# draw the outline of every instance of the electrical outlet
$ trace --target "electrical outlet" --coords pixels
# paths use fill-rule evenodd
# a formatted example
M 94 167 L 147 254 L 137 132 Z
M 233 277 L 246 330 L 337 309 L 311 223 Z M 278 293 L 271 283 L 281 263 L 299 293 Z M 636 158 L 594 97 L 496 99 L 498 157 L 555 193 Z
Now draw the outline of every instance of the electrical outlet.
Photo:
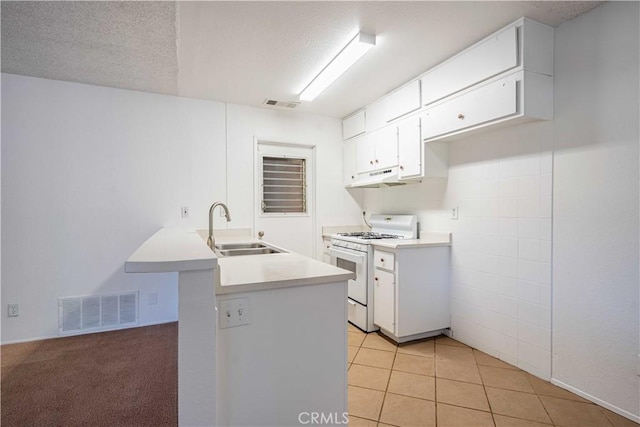
M 189 218 L 189 210 L 188 206 L 182 206 L 181 209 L 181 217 L 184 218 Z
M 219 320 L 219 328 L 227 328 L 249 324 L 249 298 L 239 298 L 220 301 Z
M 458 206 L 456 206 L 451 208 L 451 219 L 453 220 L 457 220 L 459 216 L 459 210 Z
M 17 304 L 8 304 L 8 317 L 15 317 L 19 316 L 19 305 Z

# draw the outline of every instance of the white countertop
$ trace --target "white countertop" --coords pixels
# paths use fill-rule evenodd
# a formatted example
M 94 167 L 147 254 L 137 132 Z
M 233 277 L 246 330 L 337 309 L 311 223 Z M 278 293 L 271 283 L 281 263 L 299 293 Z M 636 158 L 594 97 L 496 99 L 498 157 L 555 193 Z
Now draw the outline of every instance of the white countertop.
M 425 233 L 418 239 L 383 239 L 371 241 L 374 246 L 394 249 L 405 248 L 433 247 L 444 246 L 451 246 L 451 233 Z
M 281 288 L 330 283 L 355 279 L 355 273 L 291 252 L 270 254 L 242 256 L 218 257 L 219 273 L 219 279 L 216 284 L 216 295 L 251 291 L 268 290 Z M 230 236 L 232 235 L 218 236 L 214 233 L 216 244 L 245 243 L 254 243 L 262 241 L 248 235 Z M 271 247 L 268 242 L 262 242 Z
M 125 272 L 132 273 L 151 273 L 214 269 L 217 265 L 217 258 L 194 229 L 170 228 L 162 228 L 141 245 L 128 259 L 125 263 Z
M 206 244 L 207 232 L 201 230 L 170 228 L 163 228 L 141 245 L 129 258 L 125 264 L 125 271 L 130 273 L 155 272 L 168 272 L 211 269 L 217 268 L 216 294 L 223 294 L 339 282 L 355 278 L 355 273 L 294 253 L 287 252 L 271 254 L 224 257 L 217 257 Z M 231 230 L 215 230 L 216 244 L 245 243 L 253 243 L 261 241 L 249 235 L 250 230 L 243 229 L 235 233 Z M 271 247 L 267 242 L 261 242 Z

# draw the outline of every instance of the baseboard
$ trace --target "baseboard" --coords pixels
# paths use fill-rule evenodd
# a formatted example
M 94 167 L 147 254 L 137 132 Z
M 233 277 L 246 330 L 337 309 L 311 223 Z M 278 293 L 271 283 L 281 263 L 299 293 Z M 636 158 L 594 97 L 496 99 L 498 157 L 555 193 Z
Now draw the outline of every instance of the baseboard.
M 141 323 L 135 325 L 117 328 L 110 329 L 89 331 L 72 334 L 49 336 L 35 337 L 24 339 L 13 340 L 7 341 L 2 341 L 0 345 L 16 344 L 30 342 L 53 339 L 60 338 L 66 338 L 74 336 L 84 335 L 96 333 L 100 333 L 109 332 L 126 329 L 130 329 L 134 328 L 164 324 L 176 322 L 178 320 L 162 320 L 164 321 Z
M 594 396 L 593 396 L 563 382 L 556 379 L 552 378 L 551 383 L 569 391 L 577 395 L 595 403 L 619 415 L 629 419 L 637 423 L 640 423 L 640 415 L 636 415 L 615 406 Z

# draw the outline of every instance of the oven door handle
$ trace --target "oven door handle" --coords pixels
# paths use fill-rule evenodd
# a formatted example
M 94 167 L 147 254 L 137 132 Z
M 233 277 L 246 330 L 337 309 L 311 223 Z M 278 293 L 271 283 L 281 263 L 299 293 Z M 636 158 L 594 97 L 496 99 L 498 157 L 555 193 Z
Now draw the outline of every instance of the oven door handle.
M 329 251 L 330 256 L 343 259 L 354 263 L 361 264 L 366 261 L 367 254 L 365 253 L 356 255 L 352 253 L 336 249 L 332 247 Z

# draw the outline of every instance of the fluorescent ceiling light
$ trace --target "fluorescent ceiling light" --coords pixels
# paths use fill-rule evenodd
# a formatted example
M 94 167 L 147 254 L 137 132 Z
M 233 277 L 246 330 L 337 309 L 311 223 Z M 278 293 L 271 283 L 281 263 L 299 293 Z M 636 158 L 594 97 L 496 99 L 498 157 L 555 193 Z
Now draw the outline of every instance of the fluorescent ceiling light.
M 341 75 L 361 58 L 369 49 L 375 45 L 375 35 L 359 32 L 338 54 L 309 84 L 299 95 L 300 100 L 305 101 L 311 101 L 315 98 Z

